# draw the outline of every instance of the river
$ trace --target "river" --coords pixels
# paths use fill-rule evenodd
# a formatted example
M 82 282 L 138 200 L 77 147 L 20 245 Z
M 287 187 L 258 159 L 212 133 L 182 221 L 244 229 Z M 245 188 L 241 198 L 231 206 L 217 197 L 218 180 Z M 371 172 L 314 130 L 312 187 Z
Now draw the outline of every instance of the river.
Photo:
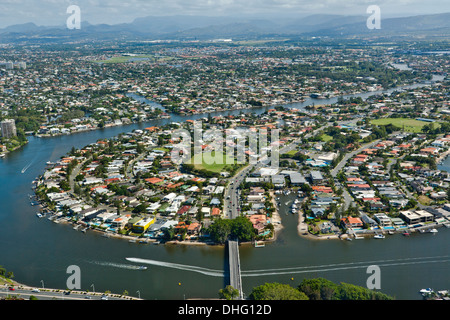
M 69 265 L 78 265 L 81 270 L 81 289 L 121 293 L 127 290 L 130 295 L 147 299 L 217 298 L 219 290 L 224 287 L 225 279 L 223 273 L 226 261 L 223 247 L 215 246 L 161 245 L 144 245 L 116 239 L 109 239 L 93 232 L 81 233 L 66 225 L 55 224 L 44 218 L 40 219 L 36 217 L 37 208 L 30 205 L 28 195 L 32 193 L 31 182 L 44 171 L 46 161 L 56 161 L 73 147 L 80 148 L 99 139 L 116 136 L 120 133 L 171 122 L 205 117 L 201 115 L 185 117 L 175 115 L 171 118 L 50 138 L 29 137 L 30 143 L 0 160 L 0 265 L 13 272 L 17 281 L 32 286 L 66 289 L 67 271 Z M 365 286 L 368 275 L 366 271 L 368 265 L 379 265 L 381 272 L 381 291 L 394 296 L 398 299 L 422 299 L 417 290 L 430 287 L 438 290 L 450 288 L 450 278 L 448 270 L 450 258 L 449 246 L 450 234 L 449 229 L 441 228 L 437 234 L 419 234 L 406 237 L 399 235 L 388 236 L 383 240 L 372 239 L 352 241 L 329 240 L 313 241 L 300 238 L 297 233 L 297 215 L 285 214 L 288 209 L 283 203 L 293 200 L 291 195 L 283 199 L 280 211 L 284 227 L 276 241 L 259 249 L 246 244 L 240 247 L 244 294 L 248 295 L 253 287 L 268 282 L 280 282 L 297 286 L 303 278 L 323 277 L 336 282 L 345 282 Z M 136 270 L 136 266 L 144 263 L 129 261 L 125 258 L 145 259 L 147 270 Z M 238 110 L 226 112 L 232 114 L 249 111 L 260 113 L 269 108 L 256 108 L 249 110 Z M 306 101 L 290 105 L 297 108 L 308 105 Z M 319 100 L 321 104 L 330 103 L 337 98 Z M 449 157 L 441 166 L 450 167 Z M 365 99 L 374 92 L 362 95 Z

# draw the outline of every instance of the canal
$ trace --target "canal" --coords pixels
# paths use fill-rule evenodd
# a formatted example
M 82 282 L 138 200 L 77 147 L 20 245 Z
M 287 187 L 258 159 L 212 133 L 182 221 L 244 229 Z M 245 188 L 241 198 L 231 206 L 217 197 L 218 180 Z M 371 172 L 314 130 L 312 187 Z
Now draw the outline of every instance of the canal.
M 71 264 L 81 268 L 81 289 L 122 293 L 126 290 L 131 295 L 151 299 L 218 298 L 218 292 L 224 285 L 225 254 L 223 247 L 182 245 L 146 245 L 108 238 L 92 232 L 82 233 L 66 225 L 56 224 L 44 218 L 40 219 L 36 217 L 37 208 L 30 205 L 29 197 L 33 180 L 44 171 L 46 162 L 57 160 L 73 147 L 80 148 L 99 139 L 113 137 L 120 133 L 176 121 L 199 118 L 206 115 L 198 115 L 187 117 L 173 116 L 172 118 L 51 138 L 29 137 L 30 143 L 0 160 L 0 265 L 13 272 L 18 282 L 33 286 L 66 289 L 67 269 Z M 297 232 L 297 215 L 287 214 L 292 195 L 282 199 L 280 211 L 283 227 L 276 241 L 261 248 L 255 248 L 250 245 L 242 245 L 240 249 L 244 294 L 248 295 L 253 287 L 268 282 L 280 282 L 297 286 L 303 278 L 323 277 L 336 282 L 344 282 L 365 286 L 368 275 L 366 271 L 369 265 L 379 265 L 381 272 L 381 291 L 394 296 L 398 299 L 421 299 L 418 290 L 431 287 L 437 290 L 448 289 L 450 285 L 449 265 L 450 257 L 449 247 L 450 231 L 442 227 L 437 234 L 419 234 L 406 237 L 399 235 L 391 235 L 382 240 L 373 239 L 349 241 L 331 240 L 312 241 L 300 237 Z M 148 270 L 136 270 L 137 263 L 126 258 L 144 259 Z M 224 114 L 237 114 L 250 110 L 234 110 Z M 319 104 L 332 103 L 334 99 L 321 99 Z M 441 166 L 450 169 L 450 157 Z M 291 105 L 298 108 L 309 104 L 305 102 Z M 263 112 L 268 108 L 250 109 L 253 112 Z

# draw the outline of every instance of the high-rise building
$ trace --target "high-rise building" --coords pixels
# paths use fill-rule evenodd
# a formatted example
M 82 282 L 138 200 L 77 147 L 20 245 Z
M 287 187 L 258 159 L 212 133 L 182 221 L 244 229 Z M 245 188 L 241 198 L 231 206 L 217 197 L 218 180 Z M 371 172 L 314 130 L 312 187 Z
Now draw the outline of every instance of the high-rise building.
M 17 134 L 15 123 L 16 122 L 12 119 L 6 119 L 1 122 L 1 127 L 2 137 L 9 138 L 16 136 Z
M 20 61 L 22 62 L 18 62 L 14 64 L 16 65 L 18 69 L 26 69 L 26 62 Z

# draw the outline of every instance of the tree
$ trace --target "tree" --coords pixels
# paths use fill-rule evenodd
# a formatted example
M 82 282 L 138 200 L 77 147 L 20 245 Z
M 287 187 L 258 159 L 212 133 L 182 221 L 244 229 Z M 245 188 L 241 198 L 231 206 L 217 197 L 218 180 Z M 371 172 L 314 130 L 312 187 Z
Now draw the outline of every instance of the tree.
M 231 235 L 239 239 L 239 241 L 243 241 L 244 242 L 253 240 L 256 234 L 255 230 L 253 227 L 253 225 L 249 219 L 245 217 L 241 216 L 232 220 L 231 229 Z
M 227 285 L 224 289 L 220 289 L 219 291 L 219 295 L 221 299 L 232 300 L 239 297 L 239 291 L 232 286 L 231 285 Z
M 209 228 L 209 231 L 213 240 L 218 243 L 222 244 L 226 242 L 231 233 L 231 220 L 227 220 L 219 218 L 219 219 L 214 222 Z
M 303 293 L 287 284 L 273 283 L 266 283 L 266 284 L 253 288 L 253 289 L 249 297 L 252 300 L 308 300 L 308 297 Z
M 331 300 L 334 292 L 337 288 L 337 285 L 330 281 L 326 279 L 322 278 L 317 278 L 315 279 L 304 279 L 298 287 L 298 290 L 302 292 L 311 300 Z

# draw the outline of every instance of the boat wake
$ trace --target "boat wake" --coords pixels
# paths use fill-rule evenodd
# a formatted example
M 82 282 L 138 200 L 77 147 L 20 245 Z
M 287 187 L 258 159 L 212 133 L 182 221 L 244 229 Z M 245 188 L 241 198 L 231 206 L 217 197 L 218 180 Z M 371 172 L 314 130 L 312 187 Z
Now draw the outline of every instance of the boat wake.
M 436 256 L 432 257 L 424 257 L 397 259 L 385 260 L 368 261 L 344 263 L 310 266 L 293 267 L 270 269 L 246 270 L 241 270 L 241 277 L 252 277 L 293 274 L 324 272 L 336 271 L 363 268 L 365 269 L 371 265 L 376 265 L 380 267 L 384 267 L 406 265 L 412 265 L 436 263 L 446 263 L 450 262 L 450 256 Z M 154 260 L 130 257 L 132 258 L 126 258 L 126 260 L 140 265 L 134 265 L 106 262 L 94 262 L 95 264 L 126 269 L 137 270 L 142 270 L 144 264 L 164 267 L 194 272 L 215 277 L 224 277 L 225 274 L 223 270 L 218 270 L 201 267 Z
M 32 164 L 32 162 L 30 163 L 21 170 L 22 175 L 24 173 L 25 173 Z
M 174 263 L 159 261 L 147 259 L 135 258 L 126 258 L 127 261 L 134 262 L 142 264 L 147 264 L 165 267 L 195 272 L 210 276 L 219 277 L 223 277 L 225 273 L 221 270 L 217 270 L 200 267 L 196 266 L 186 265 Z
M 434 257 L 430 257 L 410 258 L 390 260 L 386 260 L 370 261 L 323 265 L 316 266 L 296 267 L 268 269 L 241 271 L 241 277 L 252 277 L 274 275 L 295 274 L 317 272 L 323 272 L 345 270 L 361 268 L 366 268 L 371 265 L 376 265 L 380 267 L 421 264 L 432 263 L 441 263 L 450 262 L 450 256 L 438 256 Z
M 126 264 L 117 263 L 109 262 L 93 261 L 90 263 L 93 263 L 97 265 L 112 267 L 124 269 L 133 270 L 140 270 L 142 269 L 141 266 Z

